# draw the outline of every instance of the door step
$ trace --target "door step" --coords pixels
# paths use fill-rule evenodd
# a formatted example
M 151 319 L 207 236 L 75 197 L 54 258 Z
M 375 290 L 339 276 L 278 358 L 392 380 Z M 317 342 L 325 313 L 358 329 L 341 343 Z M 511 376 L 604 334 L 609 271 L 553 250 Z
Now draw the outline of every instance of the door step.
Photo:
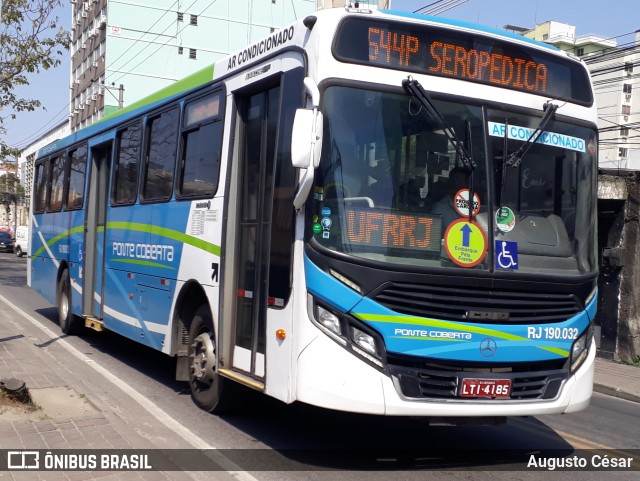
M 86 319 L 85 317 L 85 327 L 94 330 L 98 332 L 102 332 L 103 330 L 104 323 L 102 320 L 95 318 L 91 317 L 87 317 Z
M 243 374 L 225 369 L 218 369 L 218 373 L 223 376 L 227 377 L 247 386 L 259 391 L 264 391 L 265 387 L 263 383 L 256 380 Z

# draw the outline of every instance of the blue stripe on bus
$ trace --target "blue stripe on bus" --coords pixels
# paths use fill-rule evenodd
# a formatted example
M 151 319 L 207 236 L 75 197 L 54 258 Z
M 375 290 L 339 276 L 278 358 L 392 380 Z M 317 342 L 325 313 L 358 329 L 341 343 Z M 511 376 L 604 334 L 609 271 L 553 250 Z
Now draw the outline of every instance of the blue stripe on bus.
M 344 313 L 349 312 L 363 297 L 318 267 L 305 255 L 304 257 L 305 275 L 307 288 L 310 293 L 324 302 Z
M 459 27 L 471 29 L 510 39 L 513 39 L 555 51 L 559 51 L 558 48 L 550 44 L 542 42 L 503 30 L 476 24 L 469 22 L 461 21 L 445 18 L 432 16 L 421 14 L 405 12 L 394 10 L 381 10 L 382 13 L 421 20 L 425 20 L 449 26 Z
M 468 323 L 410 316 L 397 313 L 368 298 L 364 298 L 351 312 L 354 316 L 374 328 L 382 335 L 387 351 L 392 353 L 441 359 L 480 362 L 520 362 L 561 359 L 568 357 L 574 340 L 573 335 L 581 335 L 590 323 L 589 313 L 585 311 L 562 323 L 548 324 L 506 325 Z M 493 340 L 497 348 L 490 357 L 481 351 L 480 346 L 487 339 Z M 551 337 L 547 337 L 545 328 L 550 329 Z M 566 339 L 555 339 L 557 333 Z

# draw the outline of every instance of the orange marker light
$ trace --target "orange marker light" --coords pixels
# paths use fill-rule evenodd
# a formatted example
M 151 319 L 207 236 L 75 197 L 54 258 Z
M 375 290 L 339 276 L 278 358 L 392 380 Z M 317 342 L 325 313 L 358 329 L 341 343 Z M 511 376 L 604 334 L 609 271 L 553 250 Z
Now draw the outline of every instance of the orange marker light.
M 286 331 L 283 329 L 278 329 L 276 332 L 276 337 L 281 340 L 284 340 L 286 337 Z

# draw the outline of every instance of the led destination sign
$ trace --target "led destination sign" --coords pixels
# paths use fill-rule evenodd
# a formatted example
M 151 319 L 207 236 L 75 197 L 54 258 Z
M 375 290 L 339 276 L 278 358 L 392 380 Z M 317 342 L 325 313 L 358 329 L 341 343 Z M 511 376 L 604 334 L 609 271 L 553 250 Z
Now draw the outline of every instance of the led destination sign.
M 415 249 L 425 251 L 440 251 L 441 225 L 437 218 L 419 215 L 394 213 L 387 211 L 372 209 L 348 208 L 345 213 L 346 225 L 346 239 L 350 244 L 381 248 Z
M 550 98 L 561 98 L 584 104 L 591 104 L 593 100 L 588 76 L 585 70 L 578 62 L 553 55 L 535 48 L 460 31 L 454 31 L 436 27 L 396 22 L 389 22 L 358 18 L 348 18 L 341 24 L 334 46 L 334 55 L 338 60 L 459 79 L 533 93 Z

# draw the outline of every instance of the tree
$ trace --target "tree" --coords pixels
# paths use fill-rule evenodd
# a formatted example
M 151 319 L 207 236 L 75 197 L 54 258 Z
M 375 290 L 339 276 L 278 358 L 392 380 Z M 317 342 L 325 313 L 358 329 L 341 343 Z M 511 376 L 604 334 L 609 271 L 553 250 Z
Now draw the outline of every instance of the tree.
M 23 201 L 24 195 L 24 189 L 15 173 L 8 173 L 0 176 L 0 205 L 5 207 L 3 208 L 8 216 L 12 211 L 16 212 L 18 203 Z
M 15 173 L 10 172 L 6 174 L 0 175 L 0 193 L 12 193 L 20 195 L 24 195 L 24 187 Z
M 0 6 L 0 162 L 11 156 L 17 156 L 19 151 L 5 142 L 6 129 L 5 124 L 6 120 L 16 118 L 16 113 L 24 111 L 32 111 L 43 106 L 39 100 L 17 92 L 16 88 L 29 85 L 28 75 L 32 75 L 59 65 L 63 54 L 63 49 L 68 49 L 70 42 L 70 35 L 60 24 L 59 18 L 53 14 L 55 9 L 68 3 L 62 0 L 1 0 Z

